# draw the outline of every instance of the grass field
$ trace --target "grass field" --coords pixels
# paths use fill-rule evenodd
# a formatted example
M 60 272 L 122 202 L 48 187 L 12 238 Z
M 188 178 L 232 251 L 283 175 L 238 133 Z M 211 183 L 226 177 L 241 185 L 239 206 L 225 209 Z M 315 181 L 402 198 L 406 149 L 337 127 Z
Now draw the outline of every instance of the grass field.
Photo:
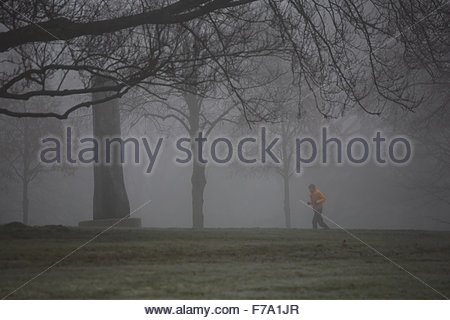
M 199 231 L 187 229 L 115 229 L 107 232 L 13 294 L 8 299 L 439 299 L 444 298 L 343 232 L 338 230 L 260 229 L 207 229 Z M 0 295 L 3 297 L 97 234 L 101 229 L 70 228 L 59 226 L 30 228 L 17 225 L 0 226 Z M 401 231 L 373 231 L 353 230 L 356 235 L 446 296 L 450 296 L 450 232 Z

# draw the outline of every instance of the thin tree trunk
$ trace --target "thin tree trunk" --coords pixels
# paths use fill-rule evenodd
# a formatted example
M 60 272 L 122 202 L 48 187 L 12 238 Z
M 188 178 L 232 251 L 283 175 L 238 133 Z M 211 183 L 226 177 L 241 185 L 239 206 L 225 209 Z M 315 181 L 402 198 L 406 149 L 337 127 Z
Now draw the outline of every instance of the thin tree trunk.
M 116 219 L 126 217 L 130 212 L 130 206 L 124 180 L 123 167 L 120 161 L 120 153 L 116 148 L 112 148 L 111 164 L 104 164 L 104 139 L 107 137 L 121 137 L 121 132 L 120 113 L 118 99 L 93 106 L 93 126 L 94 136 L 99 143 L 99 157 L 100 163 L 94 166 L 94 188 L 93 211 L 93 219 Z M 94 85 L 105 81 L 105 79 L 97 78 L 94 81 Z M 97 99 L 102 97 L 94 97 Z
M 189 119 L 188 119 L 190 130 L 191 142 L 192 140 L 191 149 L 193 152 L 193 169 L 191 178 L 192 190 L 192 206 L 193 228 L 199 229 L 204 228 L 204 214 L 203 210 L 204 200 L 204 191 L 207 183 L 206 176 L 206 168 L 205 164 L 200 162 L 198 155 L 198 144 L 194 140 L 199 132 L 200 128 L 200 112 L 202 100 L 199 96 L 192 93 L 195 92 L 195 87 L 191 87 L 189 92 L 184 93 L 184 97 L 189 110 Z
M 29 208 L 28 189 L 28 182 L 24 180 L 23 179 L 22 186 L 22 205 L 23 219 L 23 223 L 26 225 L 30 224 L 29 223 Z
M 284 196 L 284 204 L 285 224 L 286 228 L 291 228 L 291 220 L 290 197 L 290 186 L 289 182 L 290 178 L 289 171 L 290 161 L 288 151 L 288 129 L 283 121 L 281 122 L 282 138 L 282 156 L 283 160 L 282 169 L 282 174 L 284 189 L 283 188 Z
M 283 176 L 284 188 L 284 206 L 285 220 L 285 224 L 286 228 L 291 228 L 291 217 L 290 198 L 290 192 L 289 175 L 285 175 Z
M 29 139 L 30 139 L 29 135 L 28 120 L 23 118 L 23 154 L 22 183 L 22 205 L 23 223 L 28 226 L 29 222 L 29 201 L 28 196 L 29 174 L 29 160 L 30 162 L 29 155 L 30 152 L 29 147 Z

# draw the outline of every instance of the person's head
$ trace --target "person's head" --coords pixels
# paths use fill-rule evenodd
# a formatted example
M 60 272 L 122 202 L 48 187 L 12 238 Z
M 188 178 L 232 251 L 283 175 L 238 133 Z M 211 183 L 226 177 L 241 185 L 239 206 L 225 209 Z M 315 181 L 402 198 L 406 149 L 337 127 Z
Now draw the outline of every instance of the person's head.
M 308 188 L 310 192 L 314 192 L 316 190 L 316 186 L 314 184 L 310 184 L 308 187 Z

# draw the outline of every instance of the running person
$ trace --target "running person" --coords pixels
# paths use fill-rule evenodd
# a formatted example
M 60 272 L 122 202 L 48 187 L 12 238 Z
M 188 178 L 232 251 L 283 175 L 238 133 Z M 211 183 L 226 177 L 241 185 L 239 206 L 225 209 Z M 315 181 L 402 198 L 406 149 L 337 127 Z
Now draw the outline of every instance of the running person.
M 316 187 L 314 184 L 310 184 L 308 188 L 309 188 L 310 194 L 310 200 L 307 204 L 312 206 L 314 213 L 313 219 L 312 221 L 313 229 L 317 229 L 317 224 L 319 224 L 322 228 L 326 229 L 330 228 L 324 223 L 322 215 L 323 207 L 323 203 L 326 199 L 322 192 L 318 189 Z

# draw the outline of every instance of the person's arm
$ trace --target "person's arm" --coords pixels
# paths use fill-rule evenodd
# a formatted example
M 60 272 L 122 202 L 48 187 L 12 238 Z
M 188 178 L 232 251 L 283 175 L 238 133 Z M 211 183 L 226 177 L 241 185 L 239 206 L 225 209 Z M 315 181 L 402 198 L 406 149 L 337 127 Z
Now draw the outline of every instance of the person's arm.
M 321 191 L 318 191 L 319 197 L 319 198 L 320 199 L 316 200 L 316 204 L 319 204 L 325 202 L 326 199 L 324 195 Z

